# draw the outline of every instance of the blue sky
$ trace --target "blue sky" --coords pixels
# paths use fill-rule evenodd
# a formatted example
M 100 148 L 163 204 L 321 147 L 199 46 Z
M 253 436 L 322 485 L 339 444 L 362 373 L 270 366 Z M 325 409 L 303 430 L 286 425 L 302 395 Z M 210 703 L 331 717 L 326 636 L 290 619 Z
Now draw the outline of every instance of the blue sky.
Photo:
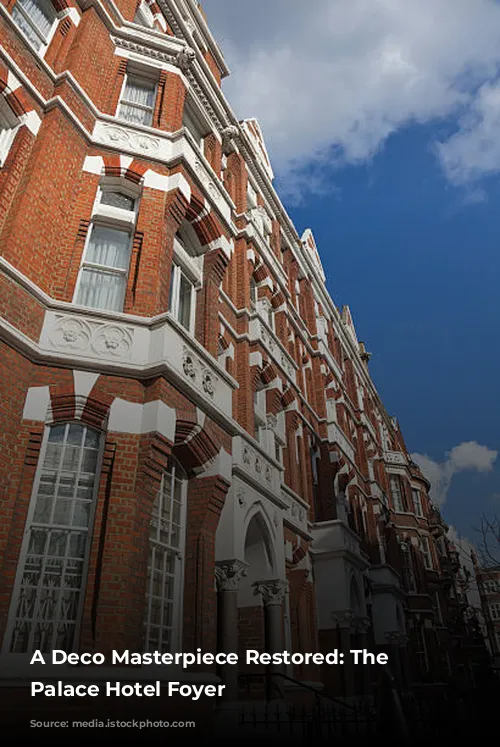
M 500 2 L 492 0 L 316 0 L 313 6 L 297 0 L 255 0 L 251 5 L 235 0 L 205 0 L 203 6 L 233 74 L 223 85 L 237 116 L 259 118 L 277 176 L 276 186 L 299 232 L 310 226 L 321 253 L 329 289 L 337 305 L 350 305 L 358 335 L 372 353 L 371 374 L 388 411 L 399 419 L 410 452 L 419 454 L 446 520 L 473 541 L 481 512 L 500 512 L 500 399 L 497 394 L 500 371 L 498 282 L 500 275 L 500 236 L 498 214 L 500 179 Z
M 383 151 L 368 165 L 346 168 L 323 175 L 335 185 L 335 192 L 303 201 L 300 206 L 287 205 L 298 230 L 311 225 L 322 254 L 328 287 L 337 305 L 350 304 L 359 339 L 363 339 L 372 355 L 370 372 L 389 413 L 399 419 L 409 450 L 427 455 L 438 462 L 444 462 L 446 453 L 457 444 L 472 441 L 499 450 L 500 399 L 497 395 L 500 378 L 500 348 L 496 343 L 500 321 L 497 285 L 500 273 L 498 202 L 500 186 L 495 180 L 489 187 L 489 199 L 471 204 L 466 193 L 448 185 L 428 148 L 434 127 L 409 127 L 390 138 Z M 491 472 L 465 471 L 453 477 L 443 509 L 444 516 L 461 532 L 472 537 L 481 510 L 493 511 L 496 502 L 491 497 L 500 492 L 500 464 Z M 500 498 L 495 499 L 500 511 Z

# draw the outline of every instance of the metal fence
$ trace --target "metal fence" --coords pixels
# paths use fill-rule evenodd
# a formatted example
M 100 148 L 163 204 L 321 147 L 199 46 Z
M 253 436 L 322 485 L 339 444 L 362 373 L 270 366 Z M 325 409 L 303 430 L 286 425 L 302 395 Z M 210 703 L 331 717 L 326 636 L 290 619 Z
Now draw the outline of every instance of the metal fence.
M 461 744 L 468 737 L 473 737 L 494 725 L 500 700 L 498 690 L 478 689 L 457 693 L 450 690 L 420 692 L 416 694 L 399 694 L 393 689 L 373 698 L 354 702 L 331 701 L 320 694 L 315 695 L 312 705 L 278 702 L 271 703 L 249 702 L 242 704 L 238 717 L 238 730 L 242 737 L 335 739 L 343 743 L 363 742 L 370 736 L 385 737 L 404 744 L 422 743 L 422 738 L 426 741 L 440 739 L 458 739 Z

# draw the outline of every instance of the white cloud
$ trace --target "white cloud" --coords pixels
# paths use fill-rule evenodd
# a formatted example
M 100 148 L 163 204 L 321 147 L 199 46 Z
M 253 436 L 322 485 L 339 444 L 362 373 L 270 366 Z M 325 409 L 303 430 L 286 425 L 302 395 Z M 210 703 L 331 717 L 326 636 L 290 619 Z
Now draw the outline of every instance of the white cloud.
M 500 61 L 500 3 L 496 0 L 315 0 L 314 4 L 296 0 L 255 0 L 251 3 L 239 3 L 232 0 L 203 0 L 211 27 L 234 74 L 223 84 L 238 117 L 257 117 L 261 122 L 276 170 L 283 175 L 300 171 L 305 162 L 357 164 L 373 157 L 389 136 L 410 123 L 426 123 L 442 117 L 452 117 L 458 132 L 436 149 L 448 174 L 455 182 L 500 166 L 500 122 L 499 83 L 495 81 Z
M 447 141 L 438 146 L 438 152 L 446 172 L 450 180 L 458 184 L 466 184 L 496 172 L 500 171 L 500 80 L 493 83 L 486 83 L 481 87 L 469 112 L 460 121 L 460 129 Z
M 424 475 L 431 484 L 430 498 L 440 507 L 446 501 L 447 495 L 453 476 L 459 472 L 467 470 L 471 470 L 485 473 L 491 471 L 499 453 L 473 441 L 461 443 L 446 454 L 447 459 L 443 462 L 437 462 L 428 456 L 415 453 L 411 455 L 416 464 L 420 467 Z

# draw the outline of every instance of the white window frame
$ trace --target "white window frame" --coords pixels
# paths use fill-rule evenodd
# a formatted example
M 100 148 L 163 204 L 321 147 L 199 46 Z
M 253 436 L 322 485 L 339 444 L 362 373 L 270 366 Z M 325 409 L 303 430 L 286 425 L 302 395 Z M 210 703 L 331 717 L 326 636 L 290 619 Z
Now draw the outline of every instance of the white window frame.
M 51 0 L 47 0 L 47 4 L 53 8 L 54 12 L 54 19 L 50 28 L 46 36 L 44 36 L 28 13 L 17 0 L 11 10 L 17 9 L 32 29 L 34 33 L 40 41 L 39 46 L 35 45 L 22 28 L 18 24 L 11 13 L 11 18 L 17 29 L 30 46 L 40 57 L 44 56 L 55 34 L 61 16 L 55 8 Z
M 174 572 L 174 585 L 172 597 L 173 611 L 171 631 L 172 631 L 172 639 L 170 643 L 170 653 L 181 651 L 182 639 L 183 599 L 185 564 L 185 554 L 187 523 L 187 497 L 188 477 L 180 464 L 175 459 L 171 459 L 174 477 L 177 470 L 181 472 L 181 499 L 179 528 L 179 547 L 175 548 L 157 539 L 153 540 L 150 533 L 148 541 L 148 569 L 150 568 L 151 554 L 153 545 L 162 547 L 174 553 L 177 568 Z M 149 587 L 146 591 L 146 606 L 144 624 L 144 651 L 150 651 L 149 643 L 151 620 L 151 593 L 153 578 L 151 574 Z M 163 473 L 159 490 L 163 491 L 163 483 L 168 470 Z M 152 516 L 149 526 L 151 532 L 153 518 Z M 160 599 L 164 599 L 163 592 Z M 161 621 L 160 623 L 160 636 L 161 634 Z
M 190 334 L 194 334 L 195 313 L 196 287 L 189 275 L 185 271 L 184 267 L 179 263 L 174 260 L 171 272 L 172 272 L 170 289 L 169 306 L 169 312 L 176 322 L 182 326 Z M 191 288 L 190 306 L 189 313 L 189 322 L 187 328 L 179 318 L 180 310 L 180 290 L 183 277 L 188 282 Z
M 145 0 L 141 0 L 141 2 L 137 9 L 134 19 L 133 23 L 138 25 L 152 29 L 154 28 L 154 16 L 149 5 Z M 138 15 L 142 22 L 136 20 Z
M 400 476 L 392 475 L 390 477 L 390 488 L 391 496 L 395 512 L 398 513 L 405 513 L 405 508 L 403 498 L 403 491 L 401 481 L 399 477 Z
M 196 299 L 197 291 L 202 287 L 202 257 L 191 257 L 182 242 L 182 237 L 176 236 L 174 240 L 174 245 L 171 281 L 169 295 L 169 312 L 176 321 L 179 324 L 191 334 L 194 334 Z M 179 319 L 180 289 L 182 275 L 189 282 L 192 288 L 191 295 L 190 315 L 188 329 L 183 325 Z
M 424 562 L 424 567 L 428 570 L 433 570 L 434 568 L 433 560 L 432 555 L 432 550 L 430 544 L 429 538 L 426 536 L 420 536 L 420 547 L 422 555 Z
M 182 128 L 189 134 L 199 150 L 203 152 L 203 144 L 211 129 L 208 123 L 204 119 L 202 112 L 193 101 L 192 98 L 186 97 L 184 105 L 182 123 Z
M 4 165 L 21 124 L 20 120 L 15 114 L 4 97 L 0 93 L 0 168 Z
M 79 294 L 84 270 L 88 268 L 105 274 L 125 277 L 124 290 L 119 309 L 107 309 L 99 307 L 84 307 L 104 312 L 122 313 L 126 296 L 136 221 L 137 219 L 140 196 L 140 191 L 134 188 L 123 180 L 115 178 L 105 178 L 99 186 L 94 203 L 91 222 L 88 229 L 83 251 L 76 285 L 73 298 L 73 304 L 83 305 L 77 301 Z M 93 232 L 97 226 L 122 231 L 129 234 L 129 263 L 126 269 L 110 267 L 87 261 L 87 257 Z M 129 211 L 102 203 L 102 195 L 109 191 L 122 192 L 136 201 L 133 209 Z
M 132 127 L 154 127 L 154 117 L 158 95 L 158 72 L 155 68 L 139 67 L 129 64 L 123 81 L 115 116 Z M 154 99 L 152 107 L 127 101 L 124 98 L 125 91 L 130 78 L 148 82 L 154 84 Z M 133 122 L 121 114 L 123 104 L 138 109 L 151 112 L 151 122 L 148 124 Z
M 16 657 L 16 661 L 23 659 L 30 660 L 33 652 L 29 650 L 25 653 L 10 652 L 16 619 L 16 611 L 19 600 L 31 536 L 32 527 L 37 525 L 34 521 L 35 512 L 48 444 L 51 428 L 60 425 L 68 426 L 72 424 L 77 424 L 99 434 L 100 441 L 97 456 L 91 508 L 90 510 L 85 551 L 82 564 L 80 595 L 73 636 L 71 653 L 77 651 L 81 629 L 82 619 L 87 587 L 90 554 L 92 547 L 99 490 L 102 477 L 103 458 L 105 443 L 105 434 L 97 428 L 90 426 L 83 422 L 75 419 L 62 422 L 49 423 L 45 426 L 25 524 L 23 538 L 9 610 L 6 629 L 4 635 L 2 647 L 2 656 Z M 64 526 L 67 531 L 71 531 L 71 527 Z M 65 471 L 59 468 L 58 475 Z M 52 523 L 47 526 L 60 526 Z
M 249 285 L 250 287 L 250 307 L 251 311 L 256 310 L 257 306 L 258 298 L 258 285 L 255 279 L 252 274 Z
M 489 605 L 490 619 L 496 621 L 500 621 L 500 605 L 499 601 L 494 603 L 490 603 Z
M 490 579 L 483 582 L 484 591 L 487 595 L 499 593 L 500 589 L 499 585 L 497 581 L 492 579 Z
M 415 488 L 412 488 L 412 499 L 415 515 L 420 518 L 424 518 L 424 515 L 421 495 L 419 490 Z

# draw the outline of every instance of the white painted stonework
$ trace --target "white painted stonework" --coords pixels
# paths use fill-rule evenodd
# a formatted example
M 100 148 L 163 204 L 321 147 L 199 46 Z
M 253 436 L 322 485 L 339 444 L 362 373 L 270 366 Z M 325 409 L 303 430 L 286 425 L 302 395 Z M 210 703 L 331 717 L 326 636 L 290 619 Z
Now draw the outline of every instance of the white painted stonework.
M 47 311 L 40 339 L 41 350 L 54 353 L 77 363 L 97 363 L 105 369 L 106 365 L 117 371 L 145 374 L 149 371 L 164 370 L 174 378 L 175 382 L 196 390 L 207 402 L 211 403 L 228 416 L 232 415 L 232 392 L 236 384 L 211 356 L 176 324 L 168 315 L 163 315 L 160 322 L 154 323 L 150 320 L 124 321 L 76 312 L 70 313 Z
M 282 504 L 281 495 L 281 471 L 267 455 L 242 436 L 235 436 L 233 439 L 233 471 L 236 472 L 251 484 L 258 486 L 266 494 L 274 498 L 278 504 Z
M 217 211 L 228 225 L 231 225 L 232 202 L 223 186 L 212 170 L 201 153 L 180 130 L 178 134 L 163 133 L 156 129 L 138 126 L 119 120 L 105 121 L 101 120 L 96 121 L 92 136 L 95 142 L 119 149 L 120 153 L 129 153 L 139 157 L 148 157 L 167 165 L 183 161 L 197 177 L 197 181 L 204 191 L 210 207 Z M 144 185 L 170 192 L 171 187 L 156 186 L 151 176 L 150 181 Z M 176 175 L 162 178 L 157 184 L 169 183 Z
M 334 422 L 328 422 L 328 438 L 330 442 L 338 444 L 351 463 L 354 463 L 355 455 L 355 451 L 352 445 L 338 425 Z
M 401 604 L 402 593 L 400 589 L 398 575 L 388 566 L 371 567 L 368 573 L 371 583 L 371 597 L 373 613 L 373 631 L 376 645 L 384 646 L 391 642 L 392 634 L 397 632 L 402 637 L 405 633 L 404 613 L 402 615 Z
M 408 460 L 402 452 L 392 451 L 385 451 L 383 456 L 384 460 L 387 464 L 399 466 L 405 466 L 408 464 Z
M 41 422 L 45 422 L 49 415 L 50 411 L 50 390 L 48 386 L 44 386 L 40 387 L 32 387 L 28 389 L 23 412 L 23 420 L 31 420 Z
M 369 565 L 368 560 L 361 555 L 357 536 L 340 519 L 313 525 L 312 530 L 313 537 L 312 554 L 316 586 L 318 625 L 320 630 L 333 629 L 336 624 L 336 616 L 344 610 L 352 610 L 352 586 L 354 583 L 358 591 L 360 605 L 359 616 L 367 615 L 364 597 L 363 573 Z
M 251 341 L 261 341 L 264 346 L 273 360 L 287 375 L 295 384 L 296 380 L 296 369 L 290 356 L 276 336 L 264 323 L 258 316 L 254 316 L 249 323 L 249 336 Z

